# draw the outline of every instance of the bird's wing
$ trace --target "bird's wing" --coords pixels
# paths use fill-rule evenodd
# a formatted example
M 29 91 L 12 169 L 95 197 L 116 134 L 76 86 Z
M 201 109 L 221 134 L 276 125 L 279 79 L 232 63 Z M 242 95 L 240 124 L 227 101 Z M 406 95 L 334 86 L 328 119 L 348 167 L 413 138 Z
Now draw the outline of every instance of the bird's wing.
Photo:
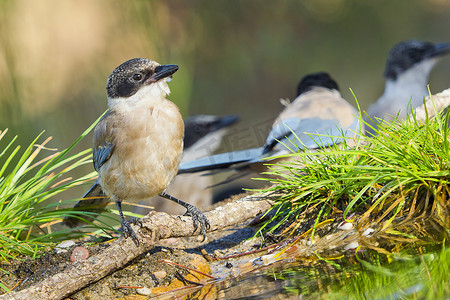
M 98 172 L 101 167 L 111 156 L 114 150 L 113 132 L 113 128 L 108 120 L 111 114 L 109 110 L 102 118 L 99 122 L 95 128 L 94 135 L 93 157 L 94 169 Z
M 313 149 L 321 147 L 327 147 L 341 142 L 343 137 L 353 137 L 359 129 L 359 123 L 358 114 L 356 110 L 336 92 L 321 88 L 317 88 L 300 96 L 285 108 L 274 123 L 273 127 L 266 140 L 264 147 L 264 153 L 268 153 L 287 148 L 294 151 L 303 150 L 304 148 Z
M 83 196 L 83 199 L 77 202 L 74 206 L 74 210 L 82 210 L 86 213 L 83 217 L 75 215 L 66 217 L 63 222 L 70 227 L 76 227 L 86 222 L 91 222 L 95 218 L 97 214 L 103 211 L 108 204 L 110 200 L 104 193 L 101 187 L 99 177 L 97 180 Z M 93 160 L 94 168 L 98 172 L 103 164 L 110 158 L 114 150 L 113 134 L 113 129 L 111 125 L 108 121 L 108 117 L 111 116 L 111 112 L 107 111 L 96 126 L 94 132 Z M 95 214 L 89 214 L 91 213 L 97 213 Z
M 333 136 L 339 136 L 342 134 L 338 131 L 337 124 L 337 120 L 331 119 L 308 118 L 306 119 L 288 119 L 276 125 L 269 134 L 264 149 L 264 153 L 269 153 L 271 150 L 284 148 L 295 152 L 306 148 L 311 149 L 315 149 L 322 146 L 327 147 L 337 142 L 337 137 L 333 139 Z

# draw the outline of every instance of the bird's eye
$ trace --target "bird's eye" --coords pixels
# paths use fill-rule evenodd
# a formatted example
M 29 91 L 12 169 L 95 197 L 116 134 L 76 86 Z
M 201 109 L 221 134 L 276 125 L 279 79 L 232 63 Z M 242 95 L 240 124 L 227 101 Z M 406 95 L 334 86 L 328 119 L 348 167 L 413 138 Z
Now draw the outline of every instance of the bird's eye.
M 197 133 L 201 133 L 203 131 L 203 127 L 199 125 L 195 125 L 194 128 L 194 132 Z
M 142 79 L 142 75 L 138 73 L 134 74 L 133 73 L 132 79 L 136 81 L 140 81 Z

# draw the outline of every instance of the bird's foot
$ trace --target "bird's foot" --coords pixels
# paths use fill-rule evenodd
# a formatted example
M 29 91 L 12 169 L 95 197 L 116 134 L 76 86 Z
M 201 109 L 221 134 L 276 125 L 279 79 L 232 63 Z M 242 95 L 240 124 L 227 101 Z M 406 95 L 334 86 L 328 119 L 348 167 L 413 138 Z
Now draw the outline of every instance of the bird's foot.
M 121 224 L 122 226 L 122 230 L 124 238 L 126 238 L 131 237 L 137 248 L 140 245 L 139 240 L 135 232 L 132 228 L 130 224 L 136 224 L 141 226 L 142 228 L 142 223 L 140 219 L 138 218 L 134 218 L 129 221 L 126 220 L 122 220 Z
M 140 218 L 136 217 L 134 217 L 130 219 L 129 222 L 130 223 L 136 225 L 140 225 L 138 226 L 142 228 L 143 226 L 143 224 Z
M 200 229 L 203 236 L 203 242 L 206 238 L 206 230 L 210 228 L 210 223 L 209 221 L 203 213 L 198 210 L 195 206 L 189 204 L 186 208 L 187 208 L 187 212 L 183 215 L 192 217 L 193 221 L 194 229 L 194 233 L 198 228 L 200 224 Z

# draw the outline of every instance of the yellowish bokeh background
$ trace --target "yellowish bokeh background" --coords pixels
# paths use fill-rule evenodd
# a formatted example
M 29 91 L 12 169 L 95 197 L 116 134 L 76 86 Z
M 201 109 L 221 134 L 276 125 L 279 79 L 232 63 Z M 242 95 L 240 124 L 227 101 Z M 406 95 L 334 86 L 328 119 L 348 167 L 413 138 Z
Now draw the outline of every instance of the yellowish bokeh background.
M 365 108 L 383 92 L 384 80 L 382 75 L 388 50 L 397 42 L 412 38 L 436 42 L 450 42 L 450 1 L 442 0 L 379 1 L 373 0 L 343 0 L 267 1 L 253 0 L 211 1 L 204 0 L 192 1 L 171 0 L 161 1 L 52 0 L 42 1 L 19 0 L 15 1 L 0 1 L 0 129 L 9 128 L 11 135 L 18 134 L 20 143 L 26 144 L 42 130 L 54 137 L 52 146 L 62 148 L 69 146 L 106 108 L 105 82 L 110 72 L 122 62 L 134 57 L 151 58 L 163 64 L 177 64 L 181 67 L 170 84 L 172 92 L 170 97 L 180 108 L 185 117 L 194 114 L 239 114 L 242 119 L 238 130 L 254 128 L 272 119 L 282 109 L 278 98 L 294 98 L 296 86 L 301 77 L 310 72 L 327 71 L 337 80 L 345 97 L 355 105 L 348 88 L 353 89 L 362 107 Z M 434 93 L 450 87 L 450 56 L 436 66 L 430 77 L 431 88 Z M 81 149 L 91 147 L 91 136 L 81 143 Z M 91 171 L 92 166 L 86 166 L 86 172 Z M 245 148 L 245 142 L 238 145 Z

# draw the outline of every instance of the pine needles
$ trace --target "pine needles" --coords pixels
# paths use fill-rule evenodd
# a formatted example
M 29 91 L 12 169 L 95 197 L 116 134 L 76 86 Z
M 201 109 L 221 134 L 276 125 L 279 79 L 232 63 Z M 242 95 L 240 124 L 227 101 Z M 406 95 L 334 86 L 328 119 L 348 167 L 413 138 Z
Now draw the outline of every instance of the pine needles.
M 59 222 L 69 213 L 59 207 L 63 204 L 74 200 L 57 201 L 60 194 L 67 190 L 86 182 L 93 177 L 94 173 L 75 179 L 69 177 L 70 172 L 80 166 L 91 162 L 90 149 L 73 154 L 69 154 L 82 138 L 89 133 L 95 124 L 87 130 L 68 148 L 60 152 L 46 147 L 51 138 L 42 141 L 42 133 L 31 142 L 25 150 L 19 145 L 15 145 L 17 136 L 8 140 L 7 130 L 0 131 L 0 159 L 3 163 L 0 169 L 0 257 L 4 260 L 16 257 L 21 254 L 33 257 L 50 244 L 59 240 L 69 238 L 74 236 L 67 230 L 52 231 L 51 225 Z M 44 154 L 44 159 L 40 157 Z

